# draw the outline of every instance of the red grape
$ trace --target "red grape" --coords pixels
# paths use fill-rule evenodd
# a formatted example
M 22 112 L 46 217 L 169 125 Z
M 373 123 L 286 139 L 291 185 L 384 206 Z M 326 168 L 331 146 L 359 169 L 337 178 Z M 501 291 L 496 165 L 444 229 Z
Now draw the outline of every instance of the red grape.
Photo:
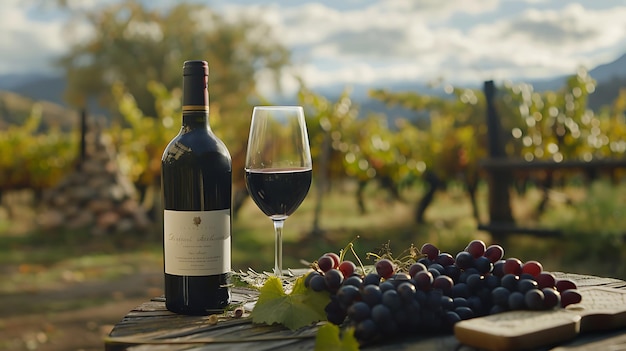
M 431 260 L 435 260 L 439 254 L 440 252 L 438 248 L 432 244 L 428 243 L 424 243 L 420 250 L 422 254 L 428 255 L 426 256 Z
M 318 259 L 317 263 L 319 267 L 323 272 L 327 272 L 332 269 L 334 264 L 333 259 L 329 256 L 327 255 L 323 255 Z
M 427 291 L 431 290 L 433 281 L 434 281 L 433 277 L 431 273 L 427 271 L 421 271 L 416 274 L 414 278 L 415 282 L 417 288 L 423 291 Z
M 386 259 L 380 259 L 382 260 L 378 260 L 375 264 L 375 268 L 377 272 L 382 278 L 386 279 L 390 278 L 393 274 L 394 272 L 394 268 L 393 264 L 390 260 Z
M 486 248 L 484 255 L 486 257 L 493 263 L 494 263 L 500 260 L 504 257 L 504 249 L 499 245 L 494 244 Z
M 452 288 L 454 285 L 453 279 L 448 276 L 444 275 L 439 275 L 441 276 L 435 277 L 433 282 L 432 285 L 433 288 L 441 290 L 444 294 L 449 295 L 451 292 Z
M 543 270 L 542 264 L 541 263 L 537 261 L 532 260 L 525 262 L 522 266 L 522 273 L 527 273 L 533 276 L 533 277 L 537 277 Z
M 340 258 L 337 254 L 330 252 L 331 253 L 327 253 L 324 255 L 331 257 L 333 261 L 333 268 L 336 269 L 339 267 L 340 262 Z
M 566 290 L 572 290 L 577 289 L 577 287 L 575 283 L 571 280 L 567 279 L 560 279 L 556 281 L 555 286 L 557 290 L 558 291 L 562 293 Z
M 581 294 L 575 289 L 568 289 L 561 292 L 561 307 L 565 307 L 569 305 L 574 304 L 581 302 L 582 298 Z
M 470 253 L 475 259 L 484 255 L 486 250 L 486 246 L 484 242 L 481 240 L 472 240 L 468 245 L 465 250 L 466 251 Z
M 447 266 L 455 264 L 455 260 L 453 256 L 451 254 L 447 253 L 442 253 L 438 255 L 435 261 L 437 263 L 438 263 L 443 266 Z
M 504 274 L 512 274 L 517 275 L 519 276 L 522 272 L 522 263 L 519 259 L 515 258 L 507 258 L 504 263 L 503 270 Z
M 411 277 L 415 276 L 418 272 L 427 270 L 427 268 L 424 264 L 420 263 L 413 263 L 409 268 L 408 272 Z
M 338 268 L 342 273 L 344 277 L 349 277 L 353 275 L 356 270 L 356 266 L 353 262 L 349 261 L 344 261 L 342 262 L 341 262 Z
M 546 272 L 542 272 L 535 277 L 535 279 L 537 282 L 540 289 L 547 288 L 555 289 L 556 279 L 554 275 L 550 273 Z

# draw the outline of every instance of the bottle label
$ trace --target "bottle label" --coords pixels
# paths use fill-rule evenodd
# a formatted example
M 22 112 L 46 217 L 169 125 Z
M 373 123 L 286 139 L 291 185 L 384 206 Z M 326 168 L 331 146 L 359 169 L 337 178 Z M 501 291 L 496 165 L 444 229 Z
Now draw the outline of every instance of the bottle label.
M 210 211 L 184 211 L 164 210 L 164 259 L 165 273 L 174 275 L 187 276 L 195 276 L 216 275 L 230 272 L 231 268 L 231 228 L 230 209 Z

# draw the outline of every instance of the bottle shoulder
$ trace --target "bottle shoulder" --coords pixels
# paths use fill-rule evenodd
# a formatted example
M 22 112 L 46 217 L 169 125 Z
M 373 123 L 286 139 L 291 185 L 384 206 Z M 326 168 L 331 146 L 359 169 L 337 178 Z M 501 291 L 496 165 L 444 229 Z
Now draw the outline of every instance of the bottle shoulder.
M 181 132 L 169 142 L 163 153 L 162 161 L 167 161 L 171 159 L 178 159 L 182 157 L 215 157 L 226 158 L 230 163 L 231 159 L 229 151 L 224 143 L 208 129 L 196 129 L 185 132 Z

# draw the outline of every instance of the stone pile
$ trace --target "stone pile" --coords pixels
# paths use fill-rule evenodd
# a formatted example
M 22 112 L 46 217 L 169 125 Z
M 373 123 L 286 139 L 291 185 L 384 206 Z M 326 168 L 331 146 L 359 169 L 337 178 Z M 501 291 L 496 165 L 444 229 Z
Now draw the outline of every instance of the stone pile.
M 133 234 L 145 231 L 151 225 L 146 212 L 140 205 L 136 189 L 130 180 L 122 174 L 118 166 L 114 149 L 110 137 L 101 132 L 101 127 L 94 123 L 85 137 L 85 152 L 84 157 L 73 172 L 69 174 L 58 184 L 53 188 L 44 193 L 43 202 L 43 210 L 39 220 L 40 227 L 45 230 L 65 228 L 71 230 L 87 229 L 92 235 L 103 235 L 123 233 Z

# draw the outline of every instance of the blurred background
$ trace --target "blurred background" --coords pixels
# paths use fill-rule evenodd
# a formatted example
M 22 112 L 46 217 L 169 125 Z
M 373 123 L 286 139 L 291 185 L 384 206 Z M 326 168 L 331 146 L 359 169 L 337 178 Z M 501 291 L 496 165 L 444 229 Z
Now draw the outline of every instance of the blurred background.
M 360 257 L 386 248 L 399 255 L 408 248 L 430 242 L 454 254 L 474 238 L 503 245 L 506 257 L 541 260 L 545 269 L 626 278 L 626 20 L 624 1 L 395 1 L 385 0 L 311 1 L 76 1 L 8 0 L 0 3 L 0 181 L 0 348 L 15 350 L 102 350 L 102 338 L 132 307 L 162 293 L 160 158 L 164 147 L 180 128 L 181 66 L 186 59 L 205 59 L 210 67 L 211 128 L 227 145 L 233 158 L 233 270 L 268 270 L 272 267 L 273 235 L 271 223 L 248 198 L 243 180 L 243 164 L 252 106 L 262 104 L 297 104 L 305 107 L 314 166 L 314 184 L 306 200 L 285 225 L 285 267 L 299 268 L 328 251 L 338 252 L 352 240 Z

